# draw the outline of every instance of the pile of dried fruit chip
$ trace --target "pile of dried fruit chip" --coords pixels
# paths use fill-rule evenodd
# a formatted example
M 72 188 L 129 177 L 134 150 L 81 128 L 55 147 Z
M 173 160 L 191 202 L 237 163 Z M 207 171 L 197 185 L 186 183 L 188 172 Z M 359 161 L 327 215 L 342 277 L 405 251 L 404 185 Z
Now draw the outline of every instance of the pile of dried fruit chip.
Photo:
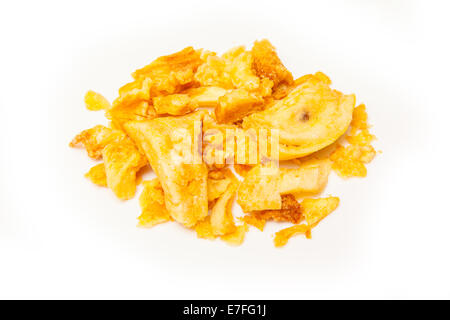
M 370 133 L 365 105 L 355 106 L 355 97 L 330 88 L 331 80 L 324 73 L 308 74 L 295 80 L 280 60 L 269 40 L 256 41 L 249 52 L 243 46 L 232 49 L 220 56 L 213 52 L 189 47 L 179 52 L 159 58 L 132 74 L 134 80 L 119 89 L 119 95 L 111 104 L 100 94 L 89 90 L 85 97 L 86 108 L 93 111 L 103 110 L 109 122 L 108 126 L 98 125 L 79 134 L 71 141 L 70 146 L 83 145 L 91 159 L 103 160 L 87 172 L 86 177 L 96 184 L 111 189 L 118 198 L 126 200 L 134 197 L 140 174 L 144 168 L 150 166 L 158 178 L 143 182 L 143 190 L 139 199 L 142 211 L 138 219 L 138 226 L 151 227 L 164 222 L 175 221 L 196 232 L 199 238 L 214 239 L 219 238 L 233 245 L 242 244 L 250 224 L 263 232 L 266 221 L 289 222 L 294 225 L 275 233 L 274 243 L 277 247 L 285 245 L 292 235 L 303 234 L 310 239 L 312 228 L 337 208 L 340 199 L 336 197 L 313 198 L 325 189 L 331 169 L 343 178 L 367 176 L 366 166 L 377 154 L 371 144 L 375 137 Z M 235 196 L 245 215 L 237 217 L 232 213 Z M 275 138 L 265 145 L 260 143 L 264 138 Z M 268 149 L 277 146 L 268 153 L 263 152 L 264 146 Z M 253 140 L 258 142 L 255 148 L 251 148 Z

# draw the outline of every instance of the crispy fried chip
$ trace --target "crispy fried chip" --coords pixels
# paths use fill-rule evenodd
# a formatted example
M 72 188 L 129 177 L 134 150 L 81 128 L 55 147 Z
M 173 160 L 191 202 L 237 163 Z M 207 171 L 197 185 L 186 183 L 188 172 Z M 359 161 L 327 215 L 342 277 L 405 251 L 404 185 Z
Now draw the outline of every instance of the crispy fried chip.
M 165 95 L 177 93 L 193 85 L 194 81 L 194 75 L 198 68 L 203 62 L 201 58 L 201 50 L 195 50 L 191 47 L 188 47 L 178 52 L 170 55 L 160 57 L 148 65 L 138 70 L 133 73 L 133 78 L 137 80 L 143 78 L 147 79 L 148 78 L 152 79 L 151 96 Z
M 192 111 L 198 107 L 187 94 L 171 94 L 173 95 L 154 97 L 153 100 L 153 105 L 155 110 L 157 114 L 182 115 L 186 114 Z
M 252 66 L 258 76 L 262 78 L 266 77 L 270 79 L 274 82 L 275 87 L 282 83 L 289 85 L 293 83 L 293 79 L 292 75 L 286 68 L 282 63 L 277 54 L 274 47 L 272 45 L 268 40 L 264 40 L 260 41 L 255 41 L 254 45 L 252 49 Z
M 125 134 L 119 130 L 111 129 L 101 125 L 98 125 L 94 127 L 83 131 L 79 134 L 71 141 L 70 146 L 74 147 L 80 144 L 84 145 L 85 148 L 89 156 L 94 159 L 98 159 L 101 158 L 103 148 L 109 143 L 116 141 L 120 141 L 126 138 Z
M 188 94 L 192 101 L 194 103 L 200 107 L 211 107 L 215 108 L 219 102 L 219 98 L 223 96 L 227 93 L 227 90 L 223 88 L 215 86 L 207 86 L 209 87 L 192 88 L 185 91 L 184 93 Z
M 245 235 L 248 230 L 248 226 L 246 224 L 242 224 L 244 225 L 237 226 L 234 231 L 234 232 L 221 236 L 221 239 L 227 243 L 228 244 L 234 246 L 238 246 L 242 244 L 245 238 Z
M 305 156 L 321 149 L 331 144 L 344 134 L 351 122 L 355 99 L 354 95 L 345 95 L 329 88 L 328 84 L 316 76 L 312 76 L 293 90 L 283 99 L 276 102 L 270 107 L 262 111 L 254 113 L 245 118 L 242 124 L 244 128 L 252 128 L 279 129 L 280 160 L 287 160 Z
M 208 216 L 201 221 L 200 221 L 195 225 L 195 229 L 198 238 L 208 239 L 212 240 L 217 238 L 216 234 L 215 236 L 211 225 L 210 216 Z
M 87 109 L 92 111 L 107 110 L 111 107 L 111 105 L 107 99 L 103 96 L 100 94 L 90 90 L 86 94 L 84 99 L 85 103 Z
M 219 98 L 219 104 L 216 106 L 215 111 L 216 118 L 219 123 L 232 123 L 243 118 L 245 116 L 253 112 L 260 110 L 262 105 L 264 101 L 262 97 L 255 94 L 249 92 L 244 89 L 238 89 L 230 91 L 223 96 Z
M 208 186 L 207 192 L 208 196 L 208 201 L 211 202 L 217 199 L 223 194 L 224 194 L 228 187 L 233 181 L 230 177 L 226 176 L 224 172 L 220 170 L 215 170 L 217 171 L 210 171 L 208 174 L 207 186 Z
M 246 212 L 265 210 L 278 210 L 282 208 L 282 204 L 281 195 L 301 192 L 314 193 L 321 191 L 327 182 L 330 169 L 328 161 L 322 161 L 315 164 L 300 167 L 296 169 L 286 169 L 288 168 L 272 169 L 264 168 L 260 166 L 255 167 L 247 173 L 244 180 L 241 184 L 238 191 L 238 201 L 245 213 Z
M 189 164 L 192 159 L 185 158 L 191 154 L 192 143 L 189 137 L 195 137 L 195 121 L 202 121 L 205 112 L 199 111 L 188 116 L 159 118 L 147 121 L 131 121 L 124 124 L 125 130 L 145 153 L 151 165 L 158 177 L 164 190 L 166 207 L 173 218 L 188 227 L 192 227 L 199 221 L 206 217 L 208 212 L 207 181 L 207 169 L 205 164 Z
M 105 146 L 102 152 L 106 175 L 107 185 L 116 195 L 119 199 L 128 200 L 134 196 L 136 188 L 136 174 L 138 170 L 147 164 L 147 160 L 138 150 L 132 142 L 128 139 L 124 140 L 112 142 Z
M 214 235 L 223 235 L 231 233 L 235 231 L 236 227 L 234 221 L 233 215 L 231 211 L 231 207 L 238 185 L 238 181 L 228 169 L 226 174 L 230 177 L 230 182 L 225 191 L 217 200 L 211 211 L 210 219 L 213 232 Z
M 265 221 L 269 220 L 290 222 L 296 224 L 300 223 L 303 217 L 302 212 L 302 208 L 294 196 L 290 194 L 286 194 L 281 196 L 282 204 L 281 209 L 277 210 L 265 210 L 252 212 L 252 215 L 259 221 Z
M 143 181 L 144 188 L 140 196 L 139 200 L 142 211 L 141 215 L 138 218 L 138 226 L 148 228 L 153 226 L 159 224 L 172 220 L 169 213 L 165 207 L 164 198 L 164 193 L 159 180 L 155 178 L 155 179 L 148 181 Z
M 106 187 L 107 187 L 106 175 L 104 163 L 99 163 L 101 164 L 96 165 L 89 170 L 85 175 L 85 177 L 92 181 L 95 184 L 99 186 Z
M 310 228 L 309 226 L 304 224 L 299 224 L 301 225 L 297 225 L 283 229 L 279 231 L 275 234 L 274 243 L 275 247 L 281 247 L 287 244 L 288 240 L 292 237 L 299 234 L 304 234 L 307 238 L 311 238 L 310 232 Z
M 83 99 L 88 110 L 104 110 L 110 127 L 99 125 L 78 134 L 70 143 L 71 147 L 82 145 L 92 159 L 103 159 L 102 163 L 94 166 L 84 175 L 97 185 L 109 187 L 118 198 L 126 200 L 133 197 L 145 171 L 140 169 L 149 164 L 157 175 L 155 179 L 143 182 L 143 191 L 138 199 L 142 210 L 137 226 L 147 227 L 173 220 L 196 232 L 199 238 L 222 240 L 232 245 L 241 245 L 250 224 L 263 232 L 267 220 L 297 224 L 276 233 L 274 241 L 276 247 L 284 246 L 293 235 L 303 234 L 310 239 L 312 229 L 339 205 L 339 197 L 313 198 L 325 188 L 331 168 L 344 178 L 367 176 L 366 166 L 377 153 L 371 144 L 376 137 L 371 134 L 365 104 L 355 106 L 355 96 L 344 94 L 331 88 L 331 79 L 321 71 L 294 79 L 290 71 L 284 66 L 273 45 L 267 40 L 255 41 L 250 51 L 243 46 L 235 47 L 221 55 L 206 50 L 189 47 L 169 55 L 160 57 L 132 74 L 133 80 L 119 88 L 118 96 L 111 104 L 99 93 L 88 91 Z M 238 219 L 244 224 L 236 226 L 232 208 L 237 193 L 237 202 L 246 214 Z M 244 179 L 239 181 L 230 168 Z M 296 198 L 304 199 L 300 204 Z
M 264 220 L 259 219 L 252 214 L 248 215 L 246 215 L 242 217 L 241 217 L 238 219 L 249 225 L 251 225 L 255 227 L 261 231 L 263 231 L 266 223 L 266 221 Z
M 315 199 L 311 198 L 305 199 L 301 202 L 301 205 L 305 219 L 308 225 L 312 228 L 314 227 L 323 219 L 336 209 L 340 201 L 338 197 L 328 197 L 326 198 L 319 198 Z

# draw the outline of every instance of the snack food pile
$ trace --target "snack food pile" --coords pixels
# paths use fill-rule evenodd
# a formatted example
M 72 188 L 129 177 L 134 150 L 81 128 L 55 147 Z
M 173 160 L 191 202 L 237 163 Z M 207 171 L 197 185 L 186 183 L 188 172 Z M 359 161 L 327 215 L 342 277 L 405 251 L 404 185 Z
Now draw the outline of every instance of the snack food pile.
M 84 130 L 71 141 L 70 147 L 84 146 L 90 158 L 103 161 L 90 169 L 85 176 L 97 185 L 111 189 L 118 198 L 125 200 L 133 198 L 143 169 L 150 166 L 158 178 L 142 182 L 143 190 L 139 198 L 142 211 L 138 219 L 138 226 L 149 227 L 174 220 L 197 233 L 198 238 L 213 239 L 219 238 L 233 245 L 242 244 L 250 225 L 262 231 L 268 221 L 290 222 L 294 225 L 275 233 L 274 244 L 278 247 L 285 245 L 293 235 L 303 234 L 310 239 L 312 230 L 324 218 L 337 208 L 340 199 L 336 197 L 318 197 L 327 185 L 329 173 L 333 170 L 343 178 L 367 176 L 366 166 L 374 157 L 376 152 L 371 144 L 375 137 L 370 133 L 365 105 L 355 106 L 355 97 L 330 88 L 331 80 L 321 72 L 305 75 L 296 80 L 283 64 L 269 40 L 255 41 L 251 51 L 242 46 L 232 49 L 222 55 L 190 47 L 173 54 L 161 57 L 132 74 L 134 80 L 119 89 L 119 96 L 111 103 L 99 93 L 89 91 L 85 97 L 86 108 L 93 111 L 104 111 L 109 123 Z M 245 214 L 239 217 L 231 211 L 235 198 Z

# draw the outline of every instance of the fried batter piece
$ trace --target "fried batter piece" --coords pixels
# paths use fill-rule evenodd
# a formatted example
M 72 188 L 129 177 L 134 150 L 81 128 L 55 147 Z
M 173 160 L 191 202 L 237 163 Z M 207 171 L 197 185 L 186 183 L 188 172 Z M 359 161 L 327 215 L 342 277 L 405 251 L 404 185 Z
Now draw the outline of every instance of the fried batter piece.
M 280 84 L 284 84 L 289 85 L 293 84 L 293 77 L 291 73 L 286 68 L 282 63 L 277 54 L 274 47 L 268 40 L 265 39 L 260 41 L 255 41 L 251 52 L 253 60 L 252 61 L 252 67 L 255 72 L 259 77 L 263 78 L 265 77 L 271 79 L 274 83 L 274 87 L 276 87 Z
M 236 227 L 234 222 L 234 218 L 231 209 L 232 203 L 237 190 L 239 181 L 237 179 L 230 170 L 226 169 L 225 172 L 230 181 L 230 182 L 225 191 L 217 200 L 211 211 L 210 220 L 213 234 L 218 236 L 222 235 L 229 234 L 235 231 Z
M 305 156 L 321 149 L 331 144 L 344 134 L 351 122 L 355 99 L 355 95 L 345 95 L 335 90 L 330 89 L 329 85 L 320 77 L 312 76 L 292 90 L 284 99 L 276 101 L 272 106 L 262 111 L 254 113 L 244 118 L 242 126 L 246 129 L 251 128 L 279 129 L 280 160 L 288 160 Z
M 139 200 L 142 211 L 141 215 L 138 218 L 138 226 L 148 228 L 166 222 L 173 220 L 170 215 L 165 206 L 164 199 L 164 193 L 159 180 L 156 178 L 151 180 L 143 182 L 144 188 L 140 196 Z
M 263 231 L 266 223 L 266 220 L 263 220 L 259 219 L 253 215 L 252 214 L 250 215 L 246 215 L 242 217 L 239 217 L 239 221 L 240 220 L 249 225 L 251 225 L 255 227 L 261 231 Z
M 267 169 L 259 165 L 250 170 L 245 177 L 238 190 L 238 201 L 244 212 L 248 212 L 266 210 L 278 210 L 282 208 L 282 202 L 281 195 L 301 192 L 310 193 L 316 193 L 322 190 L 327 183 L 330 170 L 330 166 L 328 161 L 320 161 L 315 164 L 300 167 L 296 169 L 278 168 L 280 169 Z
M 290 222 L 296 224 L 300 223 L 303 218 L 302 212 L 302 208 L 296 199 L 292 194 L 281 195 L 282 204 L 281 209 L 277 210 L 270 210 L 256 211 L 251 213 L 257 220 L 261 220 L 265 221 L 272 220 L 282 222 Z
M 207 178 L 208 172 L 205 164 L 191 164 L 189 156 L 192 150 L 192 144 L 190 138 L 196 135 L 194 127 L 196 121 L 201 122 L 205 114 L 205 111 L 199 111 L 186 116 L 158 118 L 146 121 L 131 121 L 124 124 L 125 131 L 137 144 L 143 150 L 160 181 L 164 190 L 166 207 L 173 218 L 187 227 L 191 227 L 208 215 Z
M 215 86 L 209 86 L 207 87 L 192 88 L 182 92 L 188 95 L 193 103 L 199 107 L 210 107 L 214 108 L 218 105 L 220 97 L 224 96 L 227 92 L 227 90 L 223 88 Z
M 134 195 L 136 190 L 136 172 L 147 164 L 146 158 L 140 153 L 131 140 L 127 139 L 119 141 L 114 141 L 106 145 L 102 152 L 102 156 L 104 161 L 107 185 L 115 194 L 119 198 L 123 200 L 131 199 Z
M 336 209 L 339 204 L 339 197 L 327 197 L 325 198 L 319 198 L 315 199 L 311 198 L 304 199 L 301 203 L 302 210 L 307 224 L 310 228 L 313 228 L 323 219 Z
M 151 96 L 167 95 L 177 93 L 188 88 L 194 84 L 194 75 L 198 68 L 203 62 L 201 58 L 202 52 L 201 50 L 195 50 L 191 47 L 188 47 L 178 52 L 165 56 L 160 57 L 148 65 L 136 71 L 132 74 L 134 80 L 152 78 Z
M 234 232 L 221 236 L 221 239 L 231 246 L 238 246 L 242 244 L 245 238 L 245 235 L 248 230 L 248 226 L 245 224 L 236 227 Z
M 304 234 L 309 240 L 311 237 L 310 228 L 309 226 L 304 224 L 299 224 L 301 225 L 297 225 L 283 229 L 279 231 L 275 234 L 274 243 L 275 247 L 281 247 L 287 244 L 288 240 L 292 237 L 299 234 Z
M 233 90 L 227 93 L 223 96 L 219 98 L 219 102 L 215 109 L 216 120 L 220 123 L 232 123 L 243 118 L 245 116 L 253 112 L 260 110 L 265 100 L 260 96 L 256 94 L 250 92 L 244 89 L 240 88 L 240 89 Z
M 126 135 L 121 131 L 109 128 L 102 125 L 98 125 L 94 127 L 83 131 L 79 134 L 70 142 L 69 147 L 75 147 L 81 144 L 85 147 L 89 157 L 93 159 L 100 159 L 102 155 L 102 151 L 105 146 L 110 143 L 114 141 L 120 141 L 126 139 Z
M 151 104 L 151 96 L 150 91 L 153 85 L 153 82 L 151 78 L 145 78 L 141 77 L 134 81 L 125 85 L 119 89 L 119 96 L 113 103 L 111 108 L 107 110 L 106 115 L 107 118 L 118 123 L 122 123 L 131 120 L 138 120 L 151 119 L 156 117 L 156 112 Z
M 223 194 L 224 194 L 228 187 L 233 181 L 230 177 L 229 177 L 221 170 L 216 170 L 214 171 L 210 171 L 208 174 L 207 186 L 208 186 L 207 192 L 208 196 L 208 202 L 212 202 L 219 198 Z
M 111 105 L 107 99 L 103 96 L 102 95 L 91 90 L 89 90 L 86 94 L 84 99 L 85 103 L 87 109 L 92 111 L 107 110 L 111 107 Z
M 353 113 L 352 127 L 351 132 L 345 139 L 350 143 L 346 146 L 340 144 L 335 151 L 331 154 L 330 158 L 333 162 L 332 167 L 341 178 L 358 177 L 365 177 L 367 174 L 366 164 L 372 161 L 376 154 L 376 152 L 371 143 L 376 137 L 368 132 L 367 115 L 364 104 L 356 107 Z
M 101 164 L 96 165 L 89 170 L 85 175 L 85 177 L 98 186 L 107 187 L 107 184 L 106 175 L 104 163 L 99 163 Z

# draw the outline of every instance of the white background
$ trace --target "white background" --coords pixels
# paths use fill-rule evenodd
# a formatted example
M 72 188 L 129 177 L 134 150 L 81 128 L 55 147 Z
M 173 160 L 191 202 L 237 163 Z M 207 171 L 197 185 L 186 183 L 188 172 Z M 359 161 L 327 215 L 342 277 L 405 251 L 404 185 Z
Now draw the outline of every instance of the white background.
M 450 217 L 448 187 L 449 127 L 449 5 L 444 1 L 260 1 L 2 1 L 0 7 L 0 103 L 1 107 L 0 200 L 0 298 L 367 298 L 450 298 Z M 114 100 L 118 87 L 131 80 L 130 73 L 155 58 L 190 45 L 220 52 L 239 44 L 251 45 L 255 39 L 270 38 L 288 68 L 297 76 L 321 70 L 331 77 L 334 87 L 346 93 L 356 93 L 359 102 L 366 103 L 374 132 L 377 136 L 376 149 L 384 151 L 369 166 L 367 179 L 340 180 L 333 173 L 325 193 L 340 196 L 340 207 L 313 231 L 313 240 L 295 237 L 282 249 L 273 248 L 272 235 L 281 225 L 271 224 L 264 233 L 251 229 L 244 244 L 236 249 L 223 243 L 197 239 L 195 234 L 175 224 L 160 225 L 150 230 L 135 228 L 139 207 L 137 199 L 125 203 L 117 200 L 109 190 L 96 187 L 82 176 L 94 164 L 82 150 L 68 148 L 68 142 L 79 131 L 105 121 L 102 114 L 85 111 L 83 94 L 91 88 Z

